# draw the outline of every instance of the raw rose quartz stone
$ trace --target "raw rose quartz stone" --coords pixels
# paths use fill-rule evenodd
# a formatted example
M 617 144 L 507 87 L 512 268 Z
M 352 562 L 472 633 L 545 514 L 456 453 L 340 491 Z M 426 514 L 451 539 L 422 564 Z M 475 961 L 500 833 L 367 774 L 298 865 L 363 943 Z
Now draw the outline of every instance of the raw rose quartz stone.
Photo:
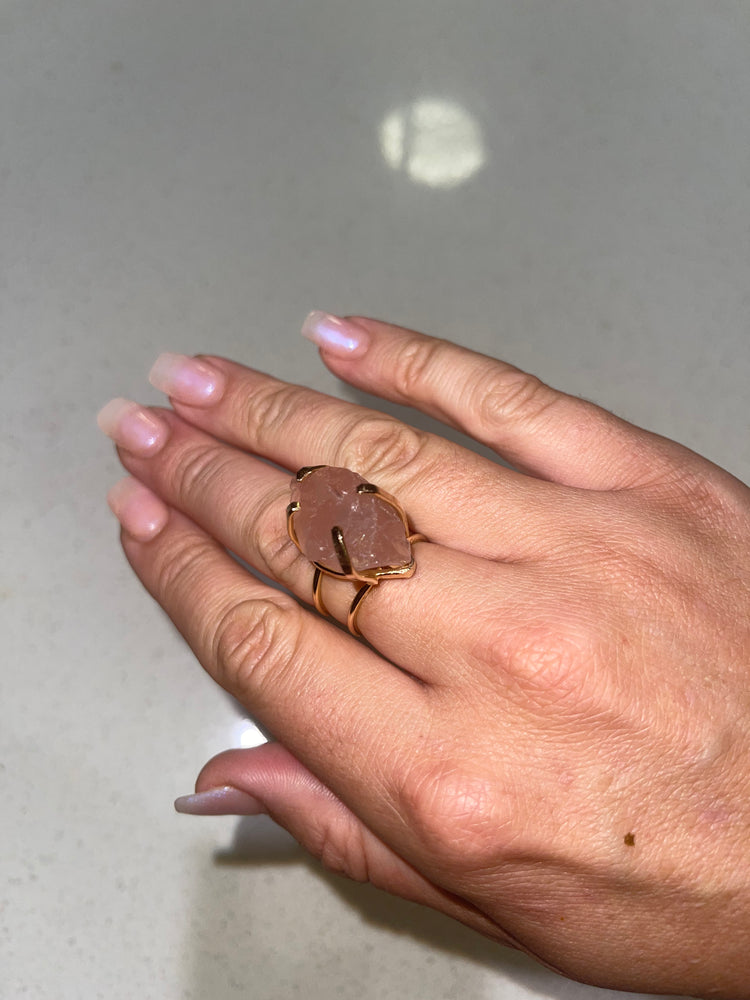
M 294 527 L 302 551 L 308 559 L 336 572 L 341 572 L 341 565 L 333 542 L 332 529 L 340 526 L 354 570 L 361 572 L 369 569 L 406 566 L 411 560 L 410 545 L 400 516 L 394 508 L 376 494 L 357 494 L 356 487 L 367 481 L 349 469 L 325 466 L 310 473 L 302 481 L 292 480 L 291 499 L 300 503 L 300 508 L 294 515 Z

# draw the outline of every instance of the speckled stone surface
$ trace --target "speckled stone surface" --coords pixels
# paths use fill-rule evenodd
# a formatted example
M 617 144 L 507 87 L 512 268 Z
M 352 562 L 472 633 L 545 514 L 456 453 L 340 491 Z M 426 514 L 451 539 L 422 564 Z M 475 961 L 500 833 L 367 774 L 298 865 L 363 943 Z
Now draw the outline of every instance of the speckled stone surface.
M 95 428 L 95 411 L 114 395 L 157 402 L 145 376 L 159 351 L 215 352 L 355 400 L 360 396 L 328 375 L 297 331 L 308 309 L 381 316 L 493 353 L 703 452 L 741 477 L 750 478 L 747 387 L 750 383 L 748 130 L 750 9 L 742 0 L 528 0 L 520 5 L 488 0 L 382 0 L 378 3 L 206 0 L 6 0 L 0 7 L 0 328 L 2 365 L 0 624 L 0 998 L 44 1000 L 290 1000 L 450 1000 L 602 1000 L 611 994 L 566 982 L 438 917 L 323 873 L 267 821 L 177 816 L 171 808 L 212 753 L 261 738 L 243 712 L 205 677 L 168 621 L 135 582 L 121 554 L 103 495 L 120 473 L 111 446 Z
M 348 469 L 325 466 L 310 472 L 300 480 L 295 477 L 291 483 L 291 501 L 300 505 L 293 515 L 293 528 L 302 552 L 312 561 L 334 572 L 347 575 L 377 569 L 407 566 L 411 559 L 411 549 L 403 521 L 396 508 L 375 493 L 359 493 L 358 487 L 368 483 L 361 475 Z M 344 546 L 344 552 L 334 541 L 333 533 L 337 528 Z

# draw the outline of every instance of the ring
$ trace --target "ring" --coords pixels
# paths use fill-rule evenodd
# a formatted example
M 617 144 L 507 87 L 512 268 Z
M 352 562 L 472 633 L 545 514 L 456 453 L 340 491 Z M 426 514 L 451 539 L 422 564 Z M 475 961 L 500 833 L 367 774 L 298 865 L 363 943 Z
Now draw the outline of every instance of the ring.
M 293 542 L 315 567 L 313 582 L 313 603 L 320 614 L 329 616 L 322 597 L 323 575 L 361 583 L 351 603 L 347 617 L 347 627 L 354 636 L 362 635 L 357 626 L 358 611 L 370 591 L 384 579 L 412 577 L 416 568 L 411 545 L 426 540 L 425 536 L 412 531 L 404 510 L 395 498 L 349 469 L 320 465 L 301 468 L 291 482 L 291 501 L 287 508 L 287 530 Z

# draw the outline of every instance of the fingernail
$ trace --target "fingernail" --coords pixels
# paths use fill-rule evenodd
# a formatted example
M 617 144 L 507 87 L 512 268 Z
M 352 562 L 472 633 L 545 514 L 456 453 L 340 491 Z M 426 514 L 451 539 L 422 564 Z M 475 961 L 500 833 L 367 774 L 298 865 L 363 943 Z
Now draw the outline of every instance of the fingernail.
M 157 536 L 167 523 L 169 514 L 168 509 L 161 499 L 139 481 L 131 477 L 126 477 L 114 485 L 107 494 L 107 501 L 111 509 L 126 531 L 140 541 L 148 541 Z
M 222 372 L 202 360 L 184 355 L 166 352 L 158 357 L 149 374 L 149 380 L 153 386 L 179 402 L 194 406 L 211 406 L 221 398 L 226 388 L 226 378 Z
M 314 310 L 306 317 L 301 330 L 302 336 L 333 354 L 343 357 L 357 357 L 364 353 L 369 345 L 370 337 L 365 329 L 351 320 Z
M 169 429 L 165 422 L 153 413 L 133 401 L 121 398 L 115 398 L 105 405 L 98 414 L 97 421 L 101 430 L 123 448 L 137 455 L 144 456 L 156 454 L 163 446 L 169 437 Z
M 198 793 L 182 796 L 176 799 L 174 803 L 175 810 L 180 813 L 195 815 L 257 815 L 266 813 L 266 810 L 260 801 L 253 796 L 231 786 L 224 786 Z

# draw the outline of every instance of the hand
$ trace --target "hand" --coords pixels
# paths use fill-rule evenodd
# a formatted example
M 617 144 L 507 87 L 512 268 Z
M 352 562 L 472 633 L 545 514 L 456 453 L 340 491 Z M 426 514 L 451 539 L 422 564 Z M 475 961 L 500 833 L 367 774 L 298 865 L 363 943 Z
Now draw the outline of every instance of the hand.
M 166 357 L 155 368 L 155 382 L 170 393 L 173 410 L 142 409 L 119 400 L 104 409 L 101 424 L 119 443 L 121 461 L 133 478 L 113 489 L 110 503 L 123 524 L 122 545 L 136 574 L 177 625 L 203 666 L 279 741 L 253 750 L 226 752 L 207 764 L 184 808 L 191 811 L 267 812 L 328 867 L 445 912 L 498 941 L 520 947 L 570 977 L 609 988 L 732 998 L 749 997 L 750 899 L 750 491 L 739 481 L 684 447 L 635 427 L 511 367 L 439 340 L 370 320 L 334 320 L 315 313 L 307 328 L 331 371 L 356 387 L 426 412 L 496 450 L 513 470 L 377 412 L 286 383 L 220 358 Z M 359 623 L 369 647 L 299 602 L 310 603 L 313 568 L 287 537 L 285 520 L 290 470 L 315 463 L 349 467 L 400 499 L 413 526 L 430 540 L 415 546 L 415 577 L 381 583 L 362 605 Z M 326 579 L 324 596 L 333 616 L 345 622 L 353 585 Z M 287 589 L 286 595 L 248 573 L 226 550 Z

